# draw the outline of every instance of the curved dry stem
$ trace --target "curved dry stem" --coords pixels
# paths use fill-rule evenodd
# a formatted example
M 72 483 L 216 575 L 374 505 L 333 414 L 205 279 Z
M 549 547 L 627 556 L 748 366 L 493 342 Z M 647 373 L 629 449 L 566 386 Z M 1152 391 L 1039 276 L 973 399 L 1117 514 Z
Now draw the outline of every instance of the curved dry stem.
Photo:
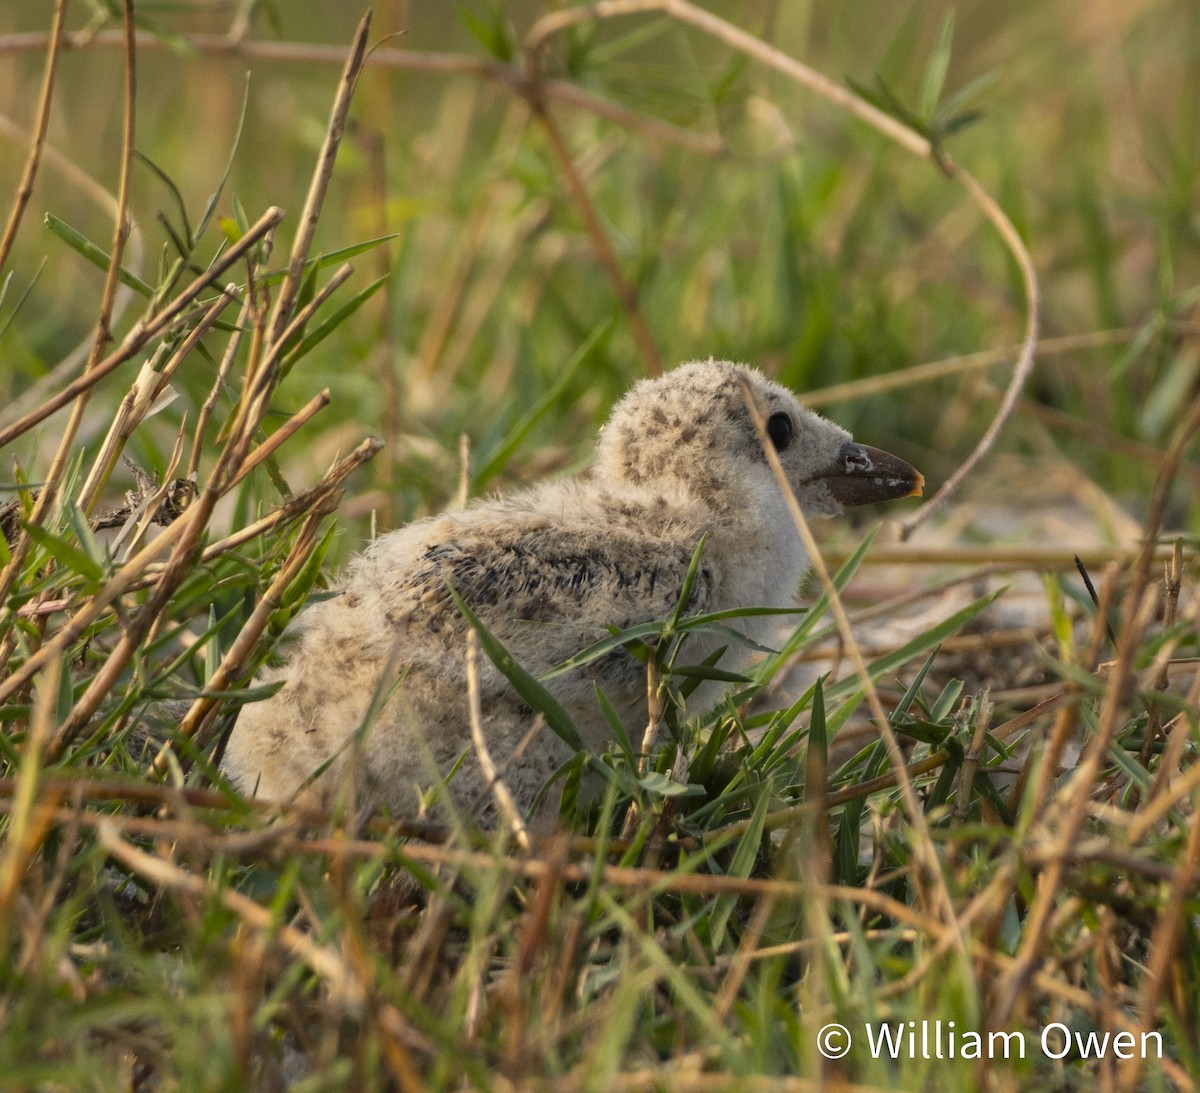
M 289 259 L 287 274 L 276 301 L 270 327 L 272 341 L 281 341 L 280 335 L 292 317 L 292 312 L 301 287 L 306 261 L 332 174 L 357 80 L 363 68 L 371 16 L 369 10 L 359 23 L 344 67 L 322 147 L 305 201 Z
M 28 155 L 0 245 L 0 272 L 4 268 L 33 189 L 47 133 L 55 77 L 62 44 L 63 28 L 67 4 L 66 0 L 56 0 L 41 88 L 39 95 L 32 138 Z
M 907 539 L 917 527 L 948 500 L 993 446 L 1001 430 L 1016 407 L 1025 384 L 1032 373 L 1038 336 L 1040 296 L 1036 272 L 1029 252 L 1012 222 L 995 201 L 970 173 L 960 168 L 955 168 L 955 174 L 996 229 L 1020 268 L 1026 297 L 1026 325 L 1021 350 L 1010 380 L 995 416 L 982 437 L 963 463 L 911 517 L 900 525 L 900 539 Z
M 129 200 L 130 174 L 134 150 L 136 78 L 133 0 L 124 0 L 125 36 L 124 99 L 120 172 L 111 250 L 95 332 L 85 369 L 85 375 L 98 370 L 103 352 L 111 339 L 110 327 L 118 286 L 125 241 L 129 232 Z M 30 524 L 41 525 L 57 500 L 59 488 L 72 456 L 74 442 L 82 421 L 91 387 L 81 391 L 73 406 L 58 447 L 28 520 Z M 0 581 L 0 602 L 5 601 L 30 547 L 29 535 L 22 530 Z
M 949 498 L 991 448 L 1016 405 L 1022 389 L 1032 370 L 1038 334 L 1039 290 L 1031 256 L 1009 218 L 970 173 L 960 168 L 927 138 L 840 85 L 760 39 L 685 0 L 601 0 L 595 4 L 551 13 L 535 23 L 525 38 L 527 61 L 533 67 L 551 35 L 584 22 L 634 14 L 661 13 L 693 26 L 816 93 L 870 126 L 914 155 L 929 160 L 949 176 L 959 179 L 976 205 L 993 224 L 1021 269 L 1026 299 L 1026 327 L 1020 355 L 1004 397 L 990 426 L 960 468 L 900 528 L 901 539 L 905 539 Z
M 892 729 L 838 591 L 774 447 L 768 437 L 764 418 L 748 386 L 743 383 L 743 396 L 767 460 L 771 467 L 812 566 L 827 596 L 840 633 L 862 686 L 877 729 L 885 745 L 913 834 L 914 853 L 926 876 L 913 878 L 920 889 L 922 879 L 933 886 L 946 926 L 952 933 L 955 948 L 965 956 L 967 949 L 951 895 L 926 822 L 924 813 L 909 775 L 904 754 Z
M 618 259 L 588 193 L 586 185 L 555 122 L 543 103 L 531 95 L 530 106 L 545 132 L 552 150 L 562 172 L 570 194 L 583 221 L 598 259 L 612 283 L 631 328 L 649 375 L 658 377 L 663 371 L 661 355 L 638 302 L 636 291 L 624 276 Z
M 675 145 L 704 156 L 721 156 L 728 150 L 718 134 L 697 134 L 662 119 L 637 112 L 562 80 L 548 79 L 540 83 L 541 96 L 602 117 L 654 141 Z M 346 55 L 343 47 L 312 43 L 239 39 L 223 35 L 175 35 L 169 40 L 145 31 L 137 35 L 137 47 L 141 51 L 173 49 L 179 40 L 206 57 L 229 56 L 280 63 L 343 65 Z M 370 67 L 445 76 L 466 76 L 490 80 L 514 92 L 522 93 L 529 83 L 529 77 L 521 68 L 494 59 L 444 52 L 419 52 L 388 48 L 372 48 L 365 60 Z M 42 31 L 0 36 L 0 55 L 46 50 L 50 36 Z M 76 50 L 87 48 L 111 49 L 123 42 L 121 33 L 107 31 L 92 35 L 69 33 L 64 36 L 63 47 Z
M 594 4 L 551 13 L 536 22 L 524 39 L 527 56 L 536 57 L 544 48 L 549 37 L 570 27 L 584 22 L 621 16 L 659 12 L 696 27 L 768 67 L 773 68 L 857 117 L 914 154 L 930 158 L 933 150 L 929 140 L 852 92 L 776 48 L 719 17 L 683 0 L 601 0 Z

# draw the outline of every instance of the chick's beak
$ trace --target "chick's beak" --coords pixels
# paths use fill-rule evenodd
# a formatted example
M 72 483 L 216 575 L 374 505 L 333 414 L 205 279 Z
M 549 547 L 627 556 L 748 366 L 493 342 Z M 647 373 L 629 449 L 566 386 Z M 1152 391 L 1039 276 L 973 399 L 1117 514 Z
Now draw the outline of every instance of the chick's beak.
M 837 501 L 847 507 L 895 499 L 912 495 L 921 495 L 924 484 L 924 477 L 907 462 L 887 452 L 851 441 L 842 447 L 834 464 L 814 476 L 814 480 L 823 481 Z

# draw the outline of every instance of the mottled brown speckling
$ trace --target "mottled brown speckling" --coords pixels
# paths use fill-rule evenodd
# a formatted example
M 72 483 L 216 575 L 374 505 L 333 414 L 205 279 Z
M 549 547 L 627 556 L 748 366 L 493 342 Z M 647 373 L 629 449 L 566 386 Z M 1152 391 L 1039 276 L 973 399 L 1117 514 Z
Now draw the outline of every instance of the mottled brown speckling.
M 427 519 L 381 537 L 349 566 L 338 595 L 306 608 L 292 628 L 284 667 L 265 672 L 259 682 L 287 680 L 273 698 L 245 707 L 228 742 L 224 769 L 242 789 L 276 801 L 289 798 L 336 752 L 339 756 L 305 793 L 323 805 L 346 777 L 354 777 L 360 797 L 404 815 L 415 812 L 419 788 L 431 786 L 465 756 L 449 785 L 453 801 L 467 805 L 486 787 L 471 748 L 466 709 L 464 622 L 446 590 L 449 581 L 524 667 L 538 675 L 617 628 L 663 618 L 674 609 L 691 556 L 704 533 L 708 538 L 689 610 L 696 612 L 759 605 L 789 606 L 808 563 L 744 402 L 742 383 L 748 384 L 764 416 L 785 414 L 791 430 L 779 455 L 808 517 L 831 516 L 844 508 L 834 494 L 842 477 L 859 479 L 852 503 L 897 497 L 920 488 L 920 475 L 892 457 L 852 444 L 848 433 L 800 406 L 792 393 L 747 367 L 712 361 L 687 364 L 659 379 L 642 381 L 618 404 L 600 437 L 594 472 L 581 478 L 551 481 L 512 496 L 478 502 L 466 511 Z M 593 748 L 603 749 L 612 736 L 594 701 L 593 682 L 599 682 L 633 734 L 646 722 L 643 667 L 623 651 L 547 684 Z M 533 721 L 530 712 L 486 658 L 482 666 L 482 697 L 489 750 L 502 768 Z M 528 808 L 545 780 L 572 754 L 553 732 L 544 728 L 531 748 L 503 774 L 519 805 Z M 886 470 L 910 476 L 863 479 L 863 452 L 891 461 Z M 688 661 L 699 661 L 716 645 L 699 639 L 689 648 Z M 740 626 L 751 638 L 764 639 L 758 620 L 744 619 Z M 363 725 L 373 700 L 377 708 L 355 745 L 342 746 Z M 692 701 L 700 709 L 718 695 L 701 687 Z

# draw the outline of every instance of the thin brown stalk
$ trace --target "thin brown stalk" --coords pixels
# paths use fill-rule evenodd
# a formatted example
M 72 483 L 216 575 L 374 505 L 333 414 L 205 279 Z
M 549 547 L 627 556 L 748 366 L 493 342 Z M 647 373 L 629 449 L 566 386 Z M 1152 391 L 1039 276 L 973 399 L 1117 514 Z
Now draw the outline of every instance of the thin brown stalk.
M 434 399 L 445 397 L 449 389 L 451 378 L 459 374 L 471 348 L 476 345 L 479 334 L 489 316 L 493 315 L 496 302 L 508 282 L 510 272 L 515 262 L 529 253 L 533 241 L 551 217 L 551 202 L 545 195 L 531 200 L 506 229 L 506 237 L 498 253 L 476 278 L 461 315 L 455 322 L 452 337 L 441 357 L 442 363 L 435 376 L 436 386 L 427 397 Z M 602 169 L 618 146 L 617 141 L 600 141 L 577 159 L 576 166 L 585 182 Z M 531 309 L 535 306 L 532 299 L 527 306 Z
M 527 62 L 536 73 L 539 56 L 551 36 L 583 22 L 658 11 L 702 30 L 723 43 L 780 72 L 868 124 L 911 153 L 928 160 L 963 185 L 971 199 L 993 225 L 1021 270 L 1026 306 L 1026 322 L 1024 338 L 1013 373 L 997 413 L 976 446 L 955 473 L 899 529 L 904 540 L 957 490 L 959 485 L 989 451 L 1017 404 L 1021 392 L 1032 371 L 1037 340 L 1040 293 L 1032 258 L 1010 219 L 976 180 L 925 137 L 847 89 L 758 38 L 686 0 L 600 0 L 594 4 L 560 10 L 542 17 L 525 36 Z
M 5 937 L 12 917 L 12 908 L 28 864 L 42 843 L 52 819 L 52 812 L 59 799 L 53 792 L 46 792 L 40 783 L 45 747 L 53 732 L 54 716 L 63 666 L 61 658 L 56 657 L 49 662 L 42 677 L 34 703 L 27 742 L 15 786 L 3 853 L 0 857 L 0 937 Z
M 284 948 L 324 980 L 329 990 L 331 1004 L 355 1013 L 361 1006 L 366 994 L 364 984 L 353 976 L 341 957 L 332 949 L 318 944 L 306 933 L 292 926 L 279 924 L 273 912 L 229 887 L 216 888 L 207 881 L 162 858 L 144 852 L 123 839 L 115 822 L 105 817 L 97 827 L 97 836 L 101 845 L 112 858 L 155 885 L 203 899 L 214 899 L 238 916 L 243 923 L 255 930 L 277 938 Z
M 116 349 L 89 371 L 78 377 L 56 395 L 49 398 L 15 422 L 0 431 L 0 448 L 4 447 L 86 392 L 122 364 L 128 361 L 149 342 L 179 319 L 196 298 L 249 250 L 260 242 L 284 217 L 283 211 L 273 206 L 235 243 L 217 257 L 212 265 L 176 296 L 172 303 L 154 315 L 135 324 Z M 226 286 L 224 291 L 236 294 L 237 286 Z
M 205 694 L 194 702 L 178 726 L 178 733 L 185 737 L 195 737 L 219 702 L 217 695 L 239 679 L 242 667 L 257 645 L 270 620 L 271 615 L 278 609 L 285 591 L 306 563 L 316 545 L 319 526 L 326 516 L 335 509 L 339 497 L 336 491 L 330 491 L 309 512 L 282 566 L 223 657 L 217 669 L 205 683 Z M 167 770 L 172 746 L 168 742 L 158 753 L 147 772 L 148 778 Z
M 467 433 L 461 433 L 459 437 L 459 478 L 454 500 L 455 508 L 460 511 L 466 509 L 470 500 L 471 484 L 471 447 L 470 438 Z
M 1150 937 L 1148 967 L 1142 983 L 1137 1011 L 1142 1032 L 1148 1032 L 1154 1027 L 1160 1002 L 1183 954 L 1179 951 L 1186 905 L 1195 895 L 1197 878 L 1200 874 L 1200 824 L 1194 818 L 1188 826 L 1188 834 L 1184 852 L 1175 863 L 1171 880 L 1167 885 L 1167 894 Z M 1120 1089 L 1131 1091 L 1138 1088 L 1145 1061 L 1136 1057 L 1123 1066 L 1120 1075 Z
M 1019 401 L 1019 412 L 1022 417 L 1042 422 L 1059 435 L 1071 434 L 1086 439 L 1097 449 L 1129 457 L 1156 468 L 1163 455 L 1160 447 L 1128 438 L 1092 420 L 1081 418 L 1023 396 Z M 1193 462 L 1180 462 L 1179 473 L 1195 483 L 1200 484 L 1200 466 Z M 983 383 L 980 387 L 981 393 L 990 398 L 1000 396 L 991 384 Z M 1039 343 L 1039 355 L 1045 343 Z
M 920 892 L 927 883 L 932 886 L 936 902 L 955 939 L 955 947 L 965 956 L 966 946 L 957 919 L 953 901 L 925 819 L 925 815 L 907 771 L 905 758 L 882 704 L 838 591 L 792 488 L 778 455 L 767 434 L 764 418 L 748 387 L 743 384 L 743 396 L 765 456 L 772 470 L 813 569 L 816 573 L 827 596 L 840 633 L 860 681 L 878 732 L 888 752 L 912 833 L 913 854 L 922 866 L 923 876 L 913 876 L 913 883 Z
M 85 374 L 96 371 L 101 363 L 101 356 L 111 339 L 110 324 L 117 291 L 124 246 L 129 230 L 129 193 L 135 134 L 136 76 L 134 37 L 134 17 L 132 0 L 124 0 L 125 61 L 124 68 L 124 96 L 120 171 L 109 265 L 106 272 L 101 301 L 91 348 L 84 370 Z M 27 522 L 41 526 L 56 502 L 62 479 L 72 458 L 75 438 L 82 423 L 90 388 L 85 388 L 75 401 L 55 454 Z M 29 548 L 30 538 L 23 530 L 11 552 L 11 557 L 0 580 L 0 603 L 6 600 Z M 6 442 L 0 438 L 0 448 Z
M 1200 708 L 1200 673 L 1195 673 L 1184 699 L 1184 709 L 1168 722 L 1166 744 L 1160 757 L 1148 795 L 1149 800 L 1153 801 L 1169 787 L 1171 777 L 1181 771 L 1185 752 L 1191 742 L 1196 725 L 1197 712 Z M 1185 617 L 1196 627 L 1200 614 L 1200 600 L 1192 599 Z
M 289 439 L 294 435 L 309 421 L 330 404 L 332 397 L 330 389 L 324 388 L 257 447 L 253 449 L 241 463 L 230 484 L 230 488 L 236 486 L 250 473 L 268 459 Z
M 359 23 L 344 67 L 322 147 L 304 204 L 289 259 L 287 274 L 275 302 L 273 315 L 270 325 L 271 341 L 280 343 L 282 334 L 289 321 L 303 281 L 305 266 L 334 167 L 357 81 L 363 67 L 371 16 L 368 10 Z
M 597 258 L 613 286 L 649 375 L 657 376 L 663 373 L 662 357 L 639 305 L 636 291 L 624 276 L 619 261 L 592 202 L 585 183 L 558 127 L 544 102 L 531 93 L 529 100 L 531 108 L 541 124 L 575 206 L 581 217 Z
M 486 783 L 490 789 L 499 815 L 507 824 L 518 847 L 527 850 L 530 844 L 529 834 L 512 794 L 498 772 L 487 745 L 483 724 L 479 674 L 479 636 L 473 628 L 468 630 L 466 641 L 465 664 L 470 732 L 476 755 Z
M 231 333 L 221 360 L 216 377 L 198 415 L 186 473 L 186 477 L 192 480 L 196 479 L 203 450 L 208 422 L 224 388 L 241 344 L 242 333 L 248 320 L 253 298 L 248 294 L 243 300 L 236 327 Z
M 944 565 L 987 566 L 994 572 L 1009 570 L 1074 571 L 1076 555 L 1089 568 L 1100 568 L 1112 562 L 1125 566 L 1138 562 L 1144 547 L 1102 546 L 1074 548 L 1067 546 L 1040 546 L 1025 544 L 1010 544 L 932 546 L 873 544 L 864 559 L 864 564 L 920 566 L 940 566 Z M 839 565 L 850 556 L 847 550 L 829 549 L 824 553 L 831 565 Z M 1152 560 L 1169 561 L 1171 547 L 1154 545 L 1151 549 Z
M 960 167 L 954 167 L 953 176 L 959 179 L 997 231 L 1020 269 L 1025 294 L 1026 324 L 1022 347 L 998 410 L 976 446 L 957 469 L 916 512 L 900 525 L 900 539 L 905 540 L 934 512 L 949 500 L 961 484 L 989 452 L 1019 402 L 1020 396 L 1033 370 L 1039 330 L 1040 292 L 1032 257 L 1012 222 L 998 204 L 970 173 Z
M 92 344 L 90 331 L 85 340 L 66 353 L 33 382 L 12 397 L 11 402 L 0 408 L 0 427 L 5 427 L 42 403 L 86 361 Z M 68 186 L 77 191 L 79 196 L 94 204 L 106 216 L 116 216 L 117 198 L 97 180 L 60 152 L 49 142 L 42 150 L 42 167 L 57 172 Z M 143 242 L 136 218 L 131 218 L 129 238 L 126 245 L 127 258 L 126 267 L 136 272 L 141 269 L 144 252 Z M 4 115 L 0 113 L 0 135 L 16 141 L 27 142 L 28 134 L 20 130 Z M 135 293 L 123 284 L 117 295 L 113 316 L 115 321 L 123 315 Z
M 1171 562 L 1164 567 L 1163 586 L 1163 630 L 1168 632 L 1175 627 L 1182 581 L 1183 543 L 1178 538 L 1173 545 Z M 1154 744 L 1160 739 L 1162 706 L 1158 700 L 1149 705 L 1145 735 L 1139 758 L 1143 765 L 1148 767 Z M 1176 636 L 1169 639 L 1155 656 L 1155 677 L 1152 687 L 1159 692 L 1165 692 L 1168 688 L 1172 654 L 1179 644 L 1180 638 Z
M 30 147 L 0 244 L 0 272 L 4 270 L 25 211 L 32 194 L 47 134 L 55 79 L 62 43 L 67 0 L 56 0 L 41 86 L 39 93 Z
M 270 402 L 280 378 L 280 370 L 285 350 L 332 293 L 349 277 L 352 271 L 350 265 L 343 265 L 303 308 L 296 313 L 280 332 L 278 338 L 264 345 L 262 321 L 256 322 L 254 342 L 249 357 L 244 388 L 207 487 L 200 497 L 211 503 L 231 490 L 243 478 L 247 460 L 252 459 L 251 449 L 269 409 Z M 320 409 L 321 399 L 320 394 L 299 413 L 310 416 Z M 264 442 L 268 456 L 275 446 L 270 439 Z M 280 484 L 282 490 L 287 493 L 286 484 Z
M 986 686 L 978 699 L 975 726 L 971 741 L 965 753 L 959 774 L 958 783 L 952 814 L 956 821 L 964 823 L 969 819 L 971 799 L 973 794 L 974 782 L 980 765 L 979 758 L 984 749 L 991 724 L 991 718 L 994 707 L 990 694 L 990 687 Z
M 154 783 L 141 778 L 98 778 L 88 774 L 69 777 L 59 775 L 43 777 L 39 783 L 39 793 L 46 799 L 70 798 L 75 803 L 55 815 L 58 820 L 69 823 L 84 802 L 137 805 L 172 810 L 206 809 L 217 813 L 228 808 L 230 803 L 227 793 L 215 790 Z M 334 818 L 330 813 L 298 805 L 290 805 L 282 822 L 272 822 L 257 830 L 240 832 L 228 837 L 246 850 L 277 843 L 284 832 L 297 825 L 327 829 Z M 385 820 L 378 818 L 370 825 L 385 838 L 411 837 L 433 845 L 446 842 L 451 834 L 445 826 L 422 820 Z M 121 827 L 138 834 L 160 835 L 172 839 L 182 838 L 182 829 L 204 827 L 191 818 L 177 828 L 165 827 L 157 832 L 153 824 L 171 823 L 162 819 L 124 815 Z M 280 811 L 278 803 L 249 798 L 238 805 L 268 820 L 275 821 Z M 0 777 L 0 801 L 11 801 L 23 791 L 20 777 Z M 215 829 L 205 826 L 209 838 Z
M 1043 816 L 1052 783 L 1058 778 L 1062 754 L 1077 724 L 1079 709 L 1079 701 L 1071 701 L 1063 704 L 1056 718 L 1037 768 L 1036 779 L 1023 814 L 1033 821 Z M 1116 585 L 1116 568 L 1110 565 L 1101 584 L 1089 645 L 1084 663 L 1089 669 L 1098 662 Z M 1068 695 L 1077 696 L 1081 687 L 1071 680 L 1066 687 Z M 1015 794 L 1012 798 L 1014 807 L 1020 803 Z
M 521 137 L 528 124 L 528 115 L 518 102 L 511 102 L 501 123 L 496 141 L 489 153 L 489 161 L 495 165 L 472 205 L 472 209 L 454 245 L 457 255 L 449 275 L 439 279 L 436 294 L 432 297 L 430 314 L 416 348 L 415 378 L 422 387 L 429 384 L 437 372 L 450 335 L 461 310 L 473 270 L 480 260 L 488 230 L 496 221 L 497 206 L 502 196 L 509 169 L 520 147 Z M 473 97 L 468 104 L 459 104 L 456 113 L 465 114 L 476 109 Z M 443 386 L 453 377 L 452 373 L 443 380 Z
M 398 362 L 402 354 L 392 293 L 385 289 L 372 303 L 379 335 L 371 349 L 371 364 L 377 376 L 380 389 L 380 428 L 385 446 L 383 460 L 375 469 L 375 478 L 382 493 L 378 516 L 383 527 L 394 527 L 397 521 L 399 441 L 403 414 L 406 404 Z M 368 163 L 369 199 L 367 203 L 373 220 L 373 237 L 380 238 L 391 234 L 390 191 L 387 170 L 386 144 L 382 127 L 375 125 L 359 130 L 359 142 L 365 149 Z M 384 70 L 369 86 L 371 100 L 368 109 L 379 118 L 386 118 L 394 90 L 390 71 Z M 372 256 L 376 276 L 393 283 L 394 266 L 390 247 L 377 247 Z
M 718 1024 L 724 1025 L 750 968 L 755 959 L 759 959 L 759 945 L 776 905 L 770 895 L 757 900 L 746 928 L 736 950 L 729 959 L 727 971 L 712 1005 L 712 1014 Z
M 265 403 L 270 397 L 279 378 L 279 372 L 285 360 L 285 354 L 292 349 L 293 343 L 316 313 L 353 273 L 353 267 L 344 263 L 333 273 L 328 282 L 315 292 L 310 300 L 290 317 L 278 333 L 265 341 L 261 354 L 251 353 L 249 376 L 240 411 L 246 417 L 261 419 L 265 409 Z
M 676 146 L 697 154 L 715 158 L 729 151 L 719 134 L 698 134 L 659 118 L 639 113 L 565 81 L 549 79 L 540 82 L 540 91 L 544 97 L 609 120 L 652 141 Z M 345 61 L 345 48 L 318 43 L 236 39 L 223 35 L 173 35 L 169 38 L 145 32 L 137 34 L 138 51 L 165 50 L 181 40 L 198 54 L 209 57 L 232 56 L 278 63 L 342 65 Z M 372 67 L 442 76 L 463 76 L 487 79 L 515 93 L 524 94 L 529 82 L 529 75 L 519 67 L 490 58 L 442 52 L 420 52 L 380 47 L 369 52 L 365 62 Z M 45 51 L 50 38 L 44 31 L 0 36 L 0 54 Z M 67 50 L 110 49 L 123 43 L 121 34 L 108 31 L 89 36 L 79 33 L 66 33 L 63 44 Z
M 136 56 L 133 0 L 123 0 L 123 12 L 125 39 L 124 62 L 124 102 L 121 149 L 121 162 L 117 193 L 117 205 L 109 263 L 102 292 L 102 299 L 93 346 L 87 366 L 88 371 L 98 363 L 112 339 L 110 324 L 126 240 L 129 232 L 129 194 L 135 143 L 136 77 Z
M 815 408 L 865 398 L 946 377 L 982 371 L 1008 362 L 1022 349 L 1019 344 L 980 351 L 913 365 L 897 371 L 884 373 L 817 389 L 804 395 L 805 405 Z M 1048 357 L 1127 343 L 1141 332 L 1141 327 L 1127 327 L 1042 339 L 1038 346 L 1039 357 L 1044 360 Z

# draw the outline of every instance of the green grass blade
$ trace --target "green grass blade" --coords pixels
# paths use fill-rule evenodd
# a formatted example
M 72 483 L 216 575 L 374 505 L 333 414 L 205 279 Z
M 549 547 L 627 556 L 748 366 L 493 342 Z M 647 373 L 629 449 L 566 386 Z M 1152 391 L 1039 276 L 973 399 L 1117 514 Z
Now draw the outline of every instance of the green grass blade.
M 107 270 L 111 262 L 111 255 L 101 247 L 93 243 L 82 234 L 53 213 L 46 212 L 42 221 L 50 231 L 89 262 L 101 270 Z M 120 282 L 148 299 L 154 297 L 154 289 L 148 284 L 122 265 L 118 272 Z
M 474 494 L 481 493 L 494 478 L 500 473 L 546 413 L 560 398 L 575 375 L 607 337 L 613 326 L 611 318 L 605 318 L 592 331 L 577 350 L 555 382 L 546 393 L 513 428 L 495 450 L 485 459 L 472 478 L 471 489 Z
M 578 751 L 588 751 L 587 747 L 569 715 L 553 695 L 530 673 L 520 666 L 504 646 L 491 632 L 448 582 L 447 586 L 456 605 L 468 623 L 477 633 L 484 652 L 500 672 L 506 677 L 523 700 L 536 712 L 541 714 L 550 728 L 567 744 Z

